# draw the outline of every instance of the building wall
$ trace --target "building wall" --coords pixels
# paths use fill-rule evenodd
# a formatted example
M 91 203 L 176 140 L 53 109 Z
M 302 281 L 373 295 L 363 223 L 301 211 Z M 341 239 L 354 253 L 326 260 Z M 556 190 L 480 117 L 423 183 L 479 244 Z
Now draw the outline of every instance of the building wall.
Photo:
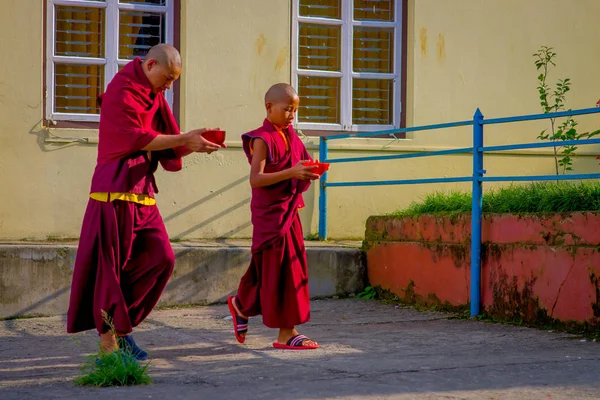
M 600 30 L 594 28 L 600 4 L 593 0 L 578 0 L 577 5 L 557 0 L 452 0 L 409 0 L 408 24 L 407 119 L 409 126 L 470 119 L 478 106 L 487 118 L 539 112 L 533 54 L 541 45 L 553 46 L 558 53 L 557 66 L 551 78 L 570 77 L 574 85 L 567 104 L 571 108 L 592 107 L 600 96 L 600 81 L 595 75 L 600 58 Z M 236 1 L 232 0 L 182 0 L 181 45 L 185 65 L 181 81 L 181 129 L 218 126 L 227 131 L 229 148 L 207 156 L 200 154 L 188 157 L 180 174 L 158 172 L 158 201 L 171 236 L 178 239 L 250 236 L 249 210 L 250 191 L 247 179 L 249 168 L 240 147 L 239 134 L 259 126 L 264 116 L 262 96 L 271 83 L 290 80 L 290 2 L 275 0 Z M 0 66 L 0 184 L 0 240 L 64 238 L 78 237 L 96 154 L 96 145 L 71 143 L 59 138 L 97 138 L 96 130 L 52 129 L 42 128 L 43 10 L 40 0 L 6 0 L 7 13 L 0 15 L 1 50 L 11 58 Z M 332 188 L 329 199 L 329 236 L 336 238 L 362 238 L 365 220 L 369 215 L 389 212 L 406 205 L 433 190 L 468 189 L 468 184 L 363 188 Z M 330 181 L 385 179 L 470 175 L 471 163 L 468 155 L 370 163 L 332 165 Z M 472 139 L 468 128 L 416 133 L 399 142 L 383 139 L 331 141 L 331 157 L 431 150 L 468 146 Z M 488 174 L 544 174 L 554 172 L 549 151 L 524 151 L 485 157 Z M 547 124 L 540 122 L 486 128 L 486 144 L 532 141 Z M 575 166 L 577 172 L 598 172 L 595 155 L 600 153 L 597 146 L 580 147 Z M 306 195 L 307 208 L 301 212 L 306 233 L 317 231 L 317 195 L 313 187 Z M 579 118 L 581 131 L 597 128 L 600 120 L 597 115 Z M 310 150 L 317 150 L 317 140 L 305 140 Z

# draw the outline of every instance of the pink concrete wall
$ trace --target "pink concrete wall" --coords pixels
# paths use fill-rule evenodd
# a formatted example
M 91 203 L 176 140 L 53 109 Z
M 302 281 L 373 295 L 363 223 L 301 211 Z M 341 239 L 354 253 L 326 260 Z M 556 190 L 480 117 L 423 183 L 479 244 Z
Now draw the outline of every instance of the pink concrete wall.
M 508 319 L 517 318 L 529 321 L 551 318 L 599 324 L 600 317 L 600 213 L 575 213 L 566 215 L 535 216 L 491 215 L 484 218 L 482 233 L 484 245 L 482 249 L 482 303 L 487 313 Z M 430 305 L 444 303 L 456 306 L 465 305 L 469 302 L 470 228 L 470 215 L 451 217 L 438 217 L 426 215 L 415 218 L 373 217 L 368 220 L 366 234 L 368 272 L 371 285 L 381 285 L 407 300 Z

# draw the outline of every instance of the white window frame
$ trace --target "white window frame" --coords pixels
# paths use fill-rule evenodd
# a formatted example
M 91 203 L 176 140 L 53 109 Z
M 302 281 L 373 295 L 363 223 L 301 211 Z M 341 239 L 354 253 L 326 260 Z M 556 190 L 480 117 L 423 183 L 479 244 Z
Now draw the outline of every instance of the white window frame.
M 47 12 L 45 16 L 47 22 L 46 63 L 46 119 L 50 121 L 98 122 L 100 118 L 99 114 L 65 113 L 54 112 L 55 102 L 55 62 L 62 63 L 86 65 L 104 65 L 104 90 L 118 71 L 118 66 L 126 64 L 132 60 L 118 58 L 119 44 L 119 10 L 127 10 L 151 12 L 165 14 L 165 41 L 169 44 L 174 44 L 174 0 L 166 0 L 165 6 L 150 5 L 141 3 L 122 3 L 117 0 L 94 1 L 84 0 L 47 0 Z M 56 11 L 55 6 L 70 6 L 92 8 L 105 8 L 105 36 L 104 40 L 105 46 L 105 58 L 55 56 L 55 31 Z M 173 90 L 171 89 L 164 93 L 172 108 L 173 102 Z
M 394 8 L 395 12 L 394 22 L 372 21 L 353 21 L 354 0 L 340 0 L 341 10 L 341 19 L 335 19 L 299 16 L 299 0 L 292 0 L 292 86 L 298 88 L 299 76 L 328 77 L 341 77 L 339 106 L 340 124 L 298 122 L 294 123 L 297 129 L 330 131 L 349 131 L 353 132 L 395 129 L 400 127 L 401 115 L 401 94 L 403 89 L 401 79 L 403 45 L 402 28 L 402 0 L 395 0 Z M 332 71 L 304 70 L 298 68 L 298 45 L 299 23 L 307 23 L 332 26 L 334 25 L 341 26 L 341 58 L 340 63 L 342 72 Z M 393 81 L 393 109 L 392 124 L 380 125 L 355 125 L 352 121 L 352 83 L 354 78 L 386 78 Z M 353 27 L 394 28 L 394 46 L 393 73 L 367 73 L 353 72 Z

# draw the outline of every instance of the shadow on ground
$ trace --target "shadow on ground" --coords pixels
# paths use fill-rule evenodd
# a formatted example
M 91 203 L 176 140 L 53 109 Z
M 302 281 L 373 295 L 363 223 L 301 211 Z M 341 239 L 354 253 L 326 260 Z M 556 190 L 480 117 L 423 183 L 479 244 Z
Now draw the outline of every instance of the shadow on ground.
M 151 353 L 151 375 L 155 384 L 143 387 L 98 389 L 73 387 L 72 382 L 87 354 L 95 350 L 97 336 L 92 332 L 69 336 L 64 333 L 64 316 L 3 321 L 0 326 L 0 399 L 44 398 L 79 399 L 105 395 L 113 399 L 170 398 L 230 399 L 244 397 L 251 399 L 319 399 L 323 398 L 388 399 L 547 399 L 600 398 L 600 345 L 567 334 L 463 320 L 449 319 L 447 314 L 417 312 L 409 308 L 396 308 L 376 302 L 348 299 L 314 301 L 312 321 L 301 330 L 320 342 L 324 348 L 317 351 L 286 352 L 273 349 L 270 345 L 277 332 L 263 327 L 257 318 L 251 320 L 250 333 L 246 344 L 240 346 L 234 339 L 227 309 L 223 306 L 162 310 L 155 311 L 136 333 L 136 340 Z

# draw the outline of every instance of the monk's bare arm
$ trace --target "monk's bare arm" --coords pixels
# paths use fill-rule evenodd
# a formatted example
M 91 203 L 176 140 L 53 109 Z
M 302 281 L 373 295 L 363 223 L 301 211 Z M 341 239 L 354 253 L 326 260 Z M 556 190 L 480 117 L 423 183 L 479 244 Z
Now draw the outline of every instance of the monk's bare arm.
M 145 146 L 142 150 L 151 151 L 156 151 L 170 149 L 182 146 L 186 146 L 187 141 L 186 134 L 176 135 L 170 135 L 160 134 L 153 139 L 149 144 Z
M 296 165 L 285 170 L 271 173 L 265 173 L 264 170 L 266 163 L 268 148 L 265 142 L 262 139 L 258 138 L 252 141 L 253 154 L 251 163 L 250 182 L 251 187 L 254 188 L 269 186 L 285 180 L 295 178 L 303 180 L 311 180 L 318 179 L 319 176 L 309 171 L 315 167 L 307 167 L 302 165 L 305 161 L 301 161 Z
M 156 151 L 175 148 L 184 146 L 188 148 L 189 152 L 186 151 L 187 154 L 181 154 L 181 156 L 188 155 L 195 151 L 206 152 L 210 152 L 218 150 L 220 146 L 205 139 L 202 135 L 207 129 L 202 128 L 178 135 L 167 135 L 161 134 L 157 136 L 141 150 L 152 151 Z

